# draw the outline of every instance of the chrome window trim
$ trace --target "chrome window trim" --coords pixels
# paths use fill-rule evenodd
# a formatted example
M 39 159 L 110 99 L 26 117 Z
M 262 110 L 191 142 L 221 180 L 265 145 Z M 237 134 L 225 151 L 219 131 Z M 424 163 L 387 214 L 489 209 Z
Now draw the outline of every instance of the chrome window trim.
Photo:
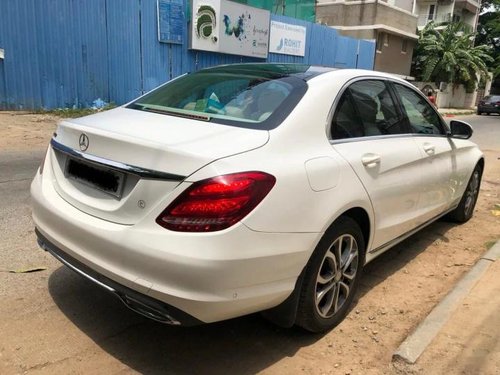
M 57 142 L 53 137 L 50 142 L 53 149 L 77 159 L 83 160 L 93 164 L 95 164 L 129 174 L 135 175 L 145 179 L 176 181 L 182 181 L 187 177 L 184 176 L 158 171 L 136 166 L 123 163 L 107 159 L 93 155 L 80 152 Z

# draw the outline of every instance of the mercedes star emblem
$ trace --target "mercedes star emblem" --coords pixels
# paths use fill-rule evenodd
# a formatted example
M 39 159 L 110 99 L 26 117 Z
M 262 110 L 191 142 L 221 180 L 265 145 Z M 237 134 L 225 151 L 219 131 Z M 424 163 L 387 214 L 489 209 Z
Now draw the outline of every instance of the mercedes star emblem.
M 82 133 L 79 138 L 79 146 L 81 151 L 85 151 L 88 149 L 89 145 L 89 139 L 87 135 L 83 133 Z

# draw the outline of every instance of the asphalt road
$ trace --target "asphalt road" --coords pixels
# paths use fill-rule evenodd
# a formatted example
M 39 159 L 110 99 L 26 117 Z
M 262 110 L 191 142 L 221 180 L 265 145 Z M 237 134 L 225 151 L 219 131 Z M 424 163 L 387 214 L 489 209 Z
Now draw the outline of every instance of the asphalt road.
M 489 115 L 491 116 L 484 115 L 482 116 L 474 115 L 468 116 L 459 116 L 452 118 L 447 118 L 448 123 L 449 122 L 455 119 L 467 122 L 473 127 L 474 131 L 471 140 L 479 145 L 480 148 L 484 150 L 489 150 L 500 149 L 500 115 Z

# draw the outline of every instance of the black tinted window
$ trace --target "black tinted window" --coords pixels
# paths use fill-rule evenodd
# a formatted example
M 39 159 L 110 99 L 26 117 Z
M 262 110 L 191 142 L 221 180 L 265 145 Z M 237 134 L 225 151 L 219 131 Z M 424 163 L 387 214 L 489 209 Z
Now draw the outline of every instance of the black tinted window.
M 413 90 L 405 86 L 396 83 L 394 86 L 398 94 L 409 121 L 411 129 L 414 133 L 423 134 L 444 134 L 444 130 L 440 118 L 434 109 L 423 97 Z
M 401 134 L 407 132 L 397 112 L 395 104 L 384 81 L 369 80 L 356 82 L 350 86 L 350 90 L 353 96 L 355 104 L 361 117 L 363 124 L 365 136 L 393 134 Z
M 384 81 L 370 80 L 354 82 L 345 92 L 338 105 L 332 126 L 332 137 L 335 139 L 344 138 L 408 133 L 394 103 L 387 86 Z
M 352 104 L 350 94 L 347 90 L 340 99 L 332 124 L 332 138 L 335 139 L 351 138 L 356 137 L 362 137 L 364 134 L 362 123 L 357 114 Z

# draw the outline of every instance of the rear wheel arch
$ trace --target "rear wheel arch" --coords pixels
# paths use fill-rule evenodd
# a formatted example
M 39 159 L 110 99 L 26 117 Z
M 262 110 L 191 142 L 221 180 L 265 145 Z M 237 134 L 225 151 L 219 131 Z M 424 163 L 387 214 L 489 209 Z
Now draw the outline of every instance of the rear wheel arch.
M 274 323 L 282 327 L 291 328 L 296 322 L 297 313 L 300 295 L 307 264 L 305 264 L 303 269 L 297 280 L 295 287 L 291 295 L 283 302 L 279 305 L 271 309 L 262 312 L 263 316 Z M 365 247 L 361 253 L 362 255 L 362 260 L 361 264 L 364 265 L 364 260 L 371 233 L 371 224 L 369 215 L 367 211 L 360 207 L 354 207 L 345 211 L 334 219 L 325 232 L 320 238 L 314 249 L 315 250 L 319 245 L 328 232 L 332 231 L 336 224 L 340 219 L 345 217 L 354 221 L 357 223 L 362 232 Z M 308 263 L 313 255 L 314 251 L 312 251 Z
M 483 173 L 484 169 L 485 162 L 484 157 L 481 157 L 478 161 L 476 165 L 481 167 L 481 173 Z
M 364 209 L 359 207 L 355 207 L 350 209 L 338 217 L 345 216 L 349 217 L 352 219 L 358 224 L 363 234 L 364 242 L 367 248 L 370 241 L 371 229 L 372 228 L 369 215 Z M 332 226 L 336 223 L 334 222 Z M 365 250 L 366 253 L 366 249 Z
M 365 254 L 367 253 L 372 233 L 372 228 L 373 228 L 371 216 L 365 208 L 358 206 L 347 209 L 337 216 L 333 218 L 329 226 L 325 228 L 325 233 L 333 228 L 340 218 L 347 217 L 353 220 L 357 223 L 360 228 L 362 232 L 365 246 Z M 324 235 L 319 238 L 318 244 L 324 236 Z
M 350 310 L 363 269 L 366 245 L 364 243 L 364 235 L 357 221 L 352 216 L 353 212 L 341 215 L 333 222 L 320 239 L 300 277 L 301 281 L 294 292 L 298 297 L 295 315 L 295 324 L 311 332 L 323 332 L 332 328 L 341 322 Z M 339 292 L 344 297 L 339 299 Z M 335 257 L 335 261 L 327 261 Z M 344 257 L 346 250 L 349 255 Z M 364 216 L 357 216 L 358 220 Z M 324 291 L 317 292 L 324 287 Z M 342 280 L 345 273 L 346 279 Z

